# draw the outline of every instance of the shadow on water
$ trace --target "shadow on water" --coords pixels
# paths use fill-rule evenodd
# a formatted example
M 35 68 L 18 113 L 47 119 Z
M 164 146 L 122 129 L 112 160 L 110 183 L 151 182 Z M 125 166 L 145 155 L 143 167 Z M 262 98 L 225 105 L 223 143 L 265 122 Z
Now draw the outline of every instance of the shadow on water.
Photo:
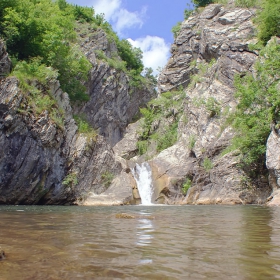
M 279 252 L 280 242 L 279 214 L 279 210 L 275 208 L 259 207 L 251 207 L 247 208 L 243 208 L 243 217 L 241 231 L 241 238 L 239 246 L 240 248 L 240 253 L 239 262 L 244 274 L 244 279 L 271 279 L 280 278 L 280 256 Z

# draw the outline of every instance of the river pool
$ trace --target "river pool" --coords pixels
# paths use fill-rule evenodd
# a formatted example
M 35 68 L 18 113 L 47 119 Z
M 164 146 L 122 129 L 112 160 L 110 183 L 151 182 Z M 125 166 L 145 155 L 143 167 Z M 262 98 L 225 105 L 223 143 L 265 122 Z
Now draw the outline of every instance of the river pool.
M 5 251 L 7 256 L 5 260 L 0 261 L 0 280 L 33 279 L 165 279 L 251 279 L 280 279 L 280 208 L 271 208 L 259 206 L 144 206 L 103 207 L 23 206 L 0 206 L 0 245 Z M 135 217 L 132 219 L 120 219 L 115 216 L 119 213 L 125 213 Z

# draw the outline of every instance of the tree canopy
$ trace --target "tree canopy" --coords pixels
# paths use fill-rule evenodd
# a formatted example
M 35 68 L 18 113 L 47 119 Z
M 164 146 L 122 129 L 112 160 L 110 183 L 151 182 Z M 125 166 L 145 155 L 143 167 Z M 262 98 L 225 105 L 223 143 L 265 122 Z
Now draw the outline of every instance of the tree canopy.
M 120 40 L 109 24 L 104 19 L 104 15 L 95 15 L 93 8 L 85 7 L 69 4 L 64 0 L 23 0 L 19 1 L 15 0 L 0 0 L 0 35 L 6 42 L 8 51 L 14 62 L 17 61 L 29 61 L 35 58 L 47 67 L 51 67 L 57 70 L 61 88 L 69 94 L 71 100 L 87 100 L 88 96 L 85 92 L 84 82 L 86 81 L 91 64 L 75 45 L 76 42 L 75 21 L 86 22 L 97 28 L 102 28 L 116 43 L 120 58 L 126 62 L 127 70 L 133 70 L 139 76 L 144 67 L 143 67 L 141 50 L 133 47 L 127 40 Z

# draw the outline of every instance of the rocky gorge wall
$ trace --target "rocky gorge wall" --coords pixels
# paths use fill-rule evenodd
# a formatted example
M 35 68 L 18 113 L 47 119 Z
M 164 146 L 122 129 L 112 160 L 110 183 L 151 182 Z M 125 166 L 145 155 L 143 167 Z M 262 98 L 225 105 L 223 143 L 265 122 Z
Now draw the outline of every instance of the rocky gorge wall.
M 17 79 L 8 75 L 11 70 L 11 62 L 1 40 L 0 45 L 0 204 L 57 204 L 112 205 L 136 204 L 141 202 L 135 181 L 130 170 L 138 163 L 146 161 L 151 165 L 154 190 L 153 199 L 154 203 L 176 204 L 264 204 L 269 200 L 271 204 L 278 204 L 280 170 L 278 157 L 279 143 L 279 131 L 275 128 L 268 139 L 267 166 L 270 175 L 260 174 L 253 180 L 249 181 L 246 172 L 239 167 L 240 161 L 238 151 L 226 152 L 235 134 L 234 130 L 226 123 L 228 113 L 233 111 L 237 104 L 235 96 L 234 78 L 236 74 L 253 73 L 258 53 L 249 49 L 249 44 L 254 43 L 256 30 L 252 20 L 255 16 L 256 10 L 236 7 L 233 0 L 228 5 L 212 4 L 202 10 L 198 10 L 182 23 L 180 31 L 171 48 L 171 57 L 158 78 L 159 97 L 154 101 L 153 109 L 157 110 L 160 105 L 160 99 L 165 93 L 174 92 L 171 105 L 166 107 L 160 117 L 150 125 L 149 133 L 164 134 L 166 126 L 176 124 L 177 140 L 173 144 L 159 152 L 156 148 L 156 139 L 151 141 L 146 152 L 141 155 L 138 144 L 143 130 L 143 119 L 133 123 L 133 119 L 139 112 L 139 107 L 144 107 L 157 94 L 150 84 L 137 88 L 130 86 L 129 76 L 98 57 L 97 52 L 102 51 L 107 57 L 116 59 L 117 48 L 115 43 L 107 37 L 102 29 L 94 29 L 87 25 L 77 25 L 76 30 L 79 37 L 78 44 L 92 65 L 87 85 L 89 101 L 77 104 L 71 104 L 67 94 L 61 90 L 57 80 L 49 80 L 46 88 L 38 82 L 34 85 L 44 94 L 50 94 L 56 101 L 56 110 L 63 120 L 63 125 L 57 123 L 47 109 L 39 114 L 34 114 L 29 105 L 30 94 L 22 90 Z M 97 136 L 80 133 L 74 115 L 83 116 L 91 126 L 98 132 Z
M 236 74 L 243 74 L 254 71 L 254 64 L 258 56 L 257 52 L 249 50 L 249 44 L 255 42 L 256 29 L 252 21 L 256 13 L 254 9 L 237 8 L 232 0 L 227 6 L 216 4 L 209 5 L 205 9 L 198 11 L 182 23 L 180 31 L 171 48 L 172 56 L 158 78 L 158 87 L 160 94 L 182 87 L 186 97 L 180 102 L 181 110 L 178 126 L 178 137 L 175 144 L 157 154 L 148 151 L 142 156 L 135 156 L 137 149 L 136 143 L 139 138 L 139 124 L 131 125 L 128 130 L 128 134 L 114 147 L 115 151 L 124 157 L 129 158 L 131 167 L 135 161 L 142 161 L 147 159 L 153 171 L 154 199 L 155 203 L 182 204 L 248 204 L 252 203 L 261 204 L 266 203 L 272 191 L 272 186 L 265 174 L 260 174 L 250 181 L 247 174 L 239 166 L 240 161 L 238 151 L 226 152 L 235 133 L 231 127 L 226 124 L 228 113 L 233 111 L 237 104 L 235 96 L 234 78 Z M 152 124 L 151 129 L 158 131 L 174 118 L 174 114 L 179 114 L 178 108 L 173 107 L 167 110 L 163 118 Z M 275 141 L 275 133 L 270 137 L 269 142 Z M 187 194 L 183 193 L 184 186 L 187 182 Z M 276 171 L 271 171 L 274 175 Z
M 42 97 L 47 96 L 55 100 L 54 110 L 57 118 L 64 119 L 62 123 L 57 122 L 50 111 L 46 110 L 38 114 L 33 111 L 31 106 L 32 96 L 28 91 L 22 90 L 19 80 L 9 74 L 11 70 L 11 63 L 3 41 L 0 42 L 0 139 L 1 146 L 0 155 L 0 204 L 82 204 L 89 197 L 95 197 L 106 191 L 113 180 L 113 189 L 116 184 L 117 190 L 110 193 L 110 204 L 133 203 L 132 188 L 130 183 L 118 185 L 118 175 L 124 178 L 126 173 L 123 168 L 121 159 L 116 158 L 111 146 L 121 139 L 123 131 L 128 123 L 139 111 L 139 106 L 156 95 L 153 87 L 146 86 L 140 90 L 131 89 L 128 76 L 123 72 L 110 67 L 107 62 L 96 59 L 95 50 L 103 50 L 108 56 L 116 50 L 116 46 L 108 41 L 105 34 L 101 29 L 90 30 L 81 34 L 79 43 L 92 65 L 87 86 L 90 98 L 88 102 L 74 105 L 70 103 L 68 94 L 62 91 L 58 81 L 54 79 L 47 80 L 47 87 L 35 81 L 29 82 L 41 92 Z M 97 136 L 79 132 L 77 124 L 73 117 L 74 112 L 83 115 L 97 132 Z

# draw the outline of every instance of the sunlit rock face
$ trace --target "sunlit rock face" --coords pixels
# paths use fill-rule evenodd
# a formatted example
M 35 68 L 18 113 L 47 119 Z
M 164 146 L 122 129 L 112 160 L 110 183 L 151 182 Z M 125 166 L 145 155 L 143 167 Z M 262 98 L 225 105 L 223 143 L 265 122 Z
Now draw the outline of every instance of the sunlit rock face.
M 181 31 L 172 46 L 172 55 L 167 65 L 159 78 L 159 88 L 162 93 L 182 85 L 185 88 L 187 99 L 179 125 L 178 142 L 172 147 L 158 155 L 152 162 L 158 173 L 157 177 L 161 178 L 161 174 L 168 175 L 165 186 L 171 191 L 176 185 L 169 182 L 179 180 L 187 176 L 192 182 L 186 197 L 182 199 L 182 203 L 197 204 L 231 204 L 264 203 L 270 192 L 267 181 L 263 178 L 259 178 L 250 186 L 244 181 L 245 175 L 238 165 L 238 155 L 233 152 L 224 155 L 223 152 L 229 145 L 234 133 L 231 128 L 225 126 L 225 120 L 228 112 L 232 111 L 238 102 L 234 96 L 234 75 L 252 71 L 257 54 L 250 51 L 248 46 L 252 41 L 256 31 L 252 21 L 255 11 L 236 7 L 232 4 L 226 7 L 216 4 L 207 6 L 200 14 L 195 14 L 183 23 Z M 197 78 L 191 78 L 194 74 Z M 155 178 L 156 182 L 160 179 Z
M 277 129 L 273 129 L 267 141 L 266 160 L 266 165 L 269 171 L 269 182 L 271 187 L 273 188 L 273 192 L 271 196 L 269 197 L 268 201 L 268 205 L 276 205 L 280 206 L 280 149 L 279 151 L 280 143 L 280 139 L 279 130 Z
M 158 90 L 162 93 L 183 87 L 187 97 L 182 101 L 183 110 L 178 127 L 178 138 L 175 144 L 155 156 L 149 154 L 132 158 L 136 146 L 131 139 L 135 139 L 135 130 L 128 133 L 121 142 L 116 145 L 118 151 L 123 151 L 123 156 L 141 162 L 147 158 L 153 170 L 154 197 L 155 203 L 180 204 L 234 204 L 265 203 L 271 191 L 266 178 L 260 176 L 250 185 L 245 179 L 246 175 L 238 166 L 239 160 L 237 152 L 224 153 L 234 135 L 234 131 L 230 127 L 225 125 L 227 114 L 233 110 L 238 103 L 234 95 L 234 75 L 253 71 L 253 67 L 258 54 L 250 51 L 248 45 L 253 42 L 256 30 L 252 20 L 256 12 L 254 9 L 247 9 L 235 7 L 233 2 L 226 6 L 216 4 L 210 5 L 201 11 L 194 14 L 182 23 L 181 30 L 171 47 L 171 56 L 166 66 L 161 73 L 158 80 Z M 183 195 L 182 188 L 188 179 L 191 183 L 187 193 Z M 167 120 L 162 119 L 156 126 L 160 127 L 166 125 Z

